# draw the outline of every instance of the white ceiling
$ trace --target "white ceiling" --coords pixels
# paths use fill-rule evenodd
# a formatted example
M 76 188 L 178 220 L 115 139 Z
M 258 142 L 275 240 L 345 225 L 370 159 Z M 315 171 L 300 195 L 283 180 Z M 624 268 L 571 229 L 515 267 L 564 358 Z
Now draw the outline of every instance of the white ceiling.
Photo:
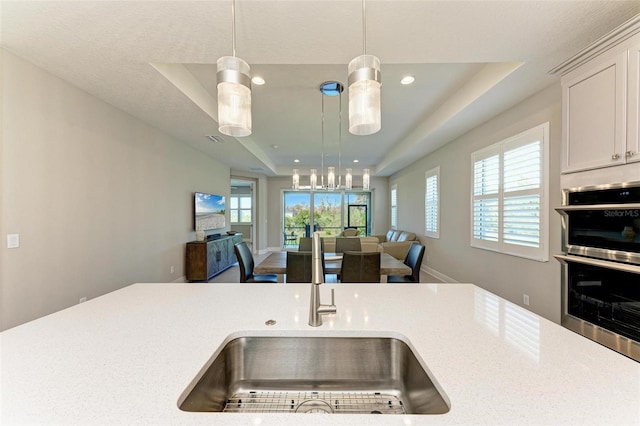
M 1 1 L 0 5 L 2 47 L 209 155 L 220 158 L 234 170 L 289 176 L 292 168 L 319 168 L 322 150 L 321 97 L 318 86 L 329 79 L 346 83 L 348 61 L 362 53 L 361 0 L 236 0 L 237 55 L 250 63 L 253 75 L 262 75 L 268 83 L 252 88 L 253 133 L 250 137 L 236 139 L 217 133 L 216 60 L 231 53 L 231 1 Z M 367 53 L 377 55 L 382 63 L 382 130 L 373 136 L 353 136 L 348 133 L 347 91 L 343 94 L 341 131 L 338 135 L 339 109 L 337 98 L 325 98 L 325 165 L 337 165 L 340 146 L 342 168 L 353 167 L 356 175 L 366 166 L 379 175 L 389 175 L 554 82 L 548 71 L 639 12 L 640 1 L 542 0 L 538 1 L 368 0 L 367 5 Z M 399 79 L 408 73 L 417 77 L 411 86 L 400 86 Z M 225 142 L 211 142 L 205 135 L 221 135 Z

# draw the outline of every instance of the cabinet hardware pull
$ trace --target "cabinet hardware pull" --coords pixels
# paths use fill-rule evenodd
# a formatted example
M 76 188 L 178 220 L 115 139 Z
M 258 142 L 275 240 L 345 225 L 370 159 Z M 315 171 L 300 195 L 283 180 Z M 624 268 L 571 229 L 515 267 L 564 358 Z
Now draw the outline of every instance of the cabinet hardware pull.
M 611 158 L 612 160 L 616 160 L 620 159 L 620 155 L 617 153 L 616 153 L 612 155 Z
M 626 158 L 632 157 L 634 154 L 634 152 L 632 151 L 627 151 L 625 154 Z

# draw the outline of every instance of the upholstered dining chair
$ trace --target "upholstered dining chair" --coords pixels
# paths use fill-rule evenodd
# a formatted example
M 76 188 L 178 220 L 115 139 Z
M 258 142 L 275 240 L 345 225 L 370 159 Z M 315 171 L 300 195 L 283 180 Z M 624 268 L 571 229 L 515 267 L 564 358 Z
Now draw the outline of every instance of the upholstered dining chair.
M 313 241 L 312 237 L 300 237 L 299 242 L 298 251 L 312 251 L 312 241 Z M 324 239 L 320 238 L 321 247 L 321 251 L 324 252 Z
M 361 245 L 360 238 L 354 237 L 336 237 L 336 242 L 335 247 L 336 253 L 343 253 L 347 251 L 361 251 Z
M 311 252 L 312 250 L 312 238 L 310 237 L 300 237 L 299 242 L 298 251 L 302 252 L 307 251 Z
M 361 252 L 345 251 L 343 255 L 340 276 L 340 282 L 347 283 L 379 283 L 381 278 L 380 273 L 380 264 L 381 260 L 379 252 Z
M 277 283 L 277 274 L 253 274 L 254 266 L 254 261 L 253 256 L 248 246 L 245 242 L 234 244 L 234 250 L 238 260 L 240 272 L 240 283 Z
M 311 251 L 299 251 L 297 252 L 287 252 L 286 261 L 286 283 L 310 283 L 312 279 L 312 255 Z
M 420 283 L 420 270 L 425 250 L 425 246 L 414 242 L 410 247 L 403 263 L 412 269 L 412 275 L 387 275 L 387 283 Z

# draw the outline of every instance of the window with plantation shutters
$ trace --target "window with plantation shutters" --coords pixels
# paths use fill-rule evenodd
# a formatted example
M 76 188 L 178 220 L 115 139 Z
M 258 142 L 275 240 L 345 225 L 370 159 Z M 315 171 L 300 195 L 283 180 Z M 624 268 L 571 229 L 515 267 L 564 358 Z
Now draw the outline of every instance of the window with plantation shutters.
M 425 236 L 435 238 L 439 238 L 439 212 L 440 208 L 439 189 L 439 166 L 425 173 Z
M 545 123 L 476 152 L 472 154 L 472 227 L 471 244 L 474 247 L 492 250 L 542 261 L 548 261 L 548 165 L 548 140 L 549 124 Z
M 390 201 L 391 207 L 391 228 L 393 229 L 397 229 L 397 185 L 393 185 L 391 188 L 390 198 L 391 202 Z

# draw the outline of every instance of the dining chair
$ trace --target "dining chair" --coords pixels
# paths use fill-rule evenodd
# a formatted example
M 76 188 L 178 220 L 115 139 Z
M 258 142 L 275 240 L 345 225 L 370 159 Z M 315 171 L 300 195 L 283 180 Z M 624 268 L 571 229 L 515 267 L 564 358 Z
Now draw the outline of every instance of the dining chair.
M 312 277 L 312 255 L 311 251 L 299 251 L 297 252 L 287 252 L 286 265 L 286 283 L 311 283 Z
M 361 245 L 360 238 L 354 237 L 336 237 L 336 243 L 335 247 L 336 253 L 343 253 L 346 251 L 361 251 Z
M 312 251 L 299 251 L 297 252 L 287 252 L 286 275 L 286 283 L 311 283 L 312 277 Z M 322 262 L 322 267 L 323 279 L 325 272 L 325 260 L 323 255 Z
M 313 241 L 312 237 L 300 237 L 299 242 L 298 251 L 312 251 L 312 241 Z M 324 239 L 320 238 L 321 247 L 321 251 L 324 252 Z
M 425 250 L 425 246 L 414 242 L 410 247 L 403 263 L 412 269 L 412 274 L 408 275 L 387 275 L 387 283 L 420 283 L 420 270 Z
M 381 258 L 379 252 L 359 252 L 345 251 L 343 255 L 340 276 L 340 282 L 345 283 L 379 283 L 381 278 L 380 271 Z
M 234 250 L 239 263 L 240 275 L 240 283 L 277 283 L 277 274 L 253 274 L 254 266 L 254 261 L 253 256 L 248 246 L 245 242 L 234 244 Z

